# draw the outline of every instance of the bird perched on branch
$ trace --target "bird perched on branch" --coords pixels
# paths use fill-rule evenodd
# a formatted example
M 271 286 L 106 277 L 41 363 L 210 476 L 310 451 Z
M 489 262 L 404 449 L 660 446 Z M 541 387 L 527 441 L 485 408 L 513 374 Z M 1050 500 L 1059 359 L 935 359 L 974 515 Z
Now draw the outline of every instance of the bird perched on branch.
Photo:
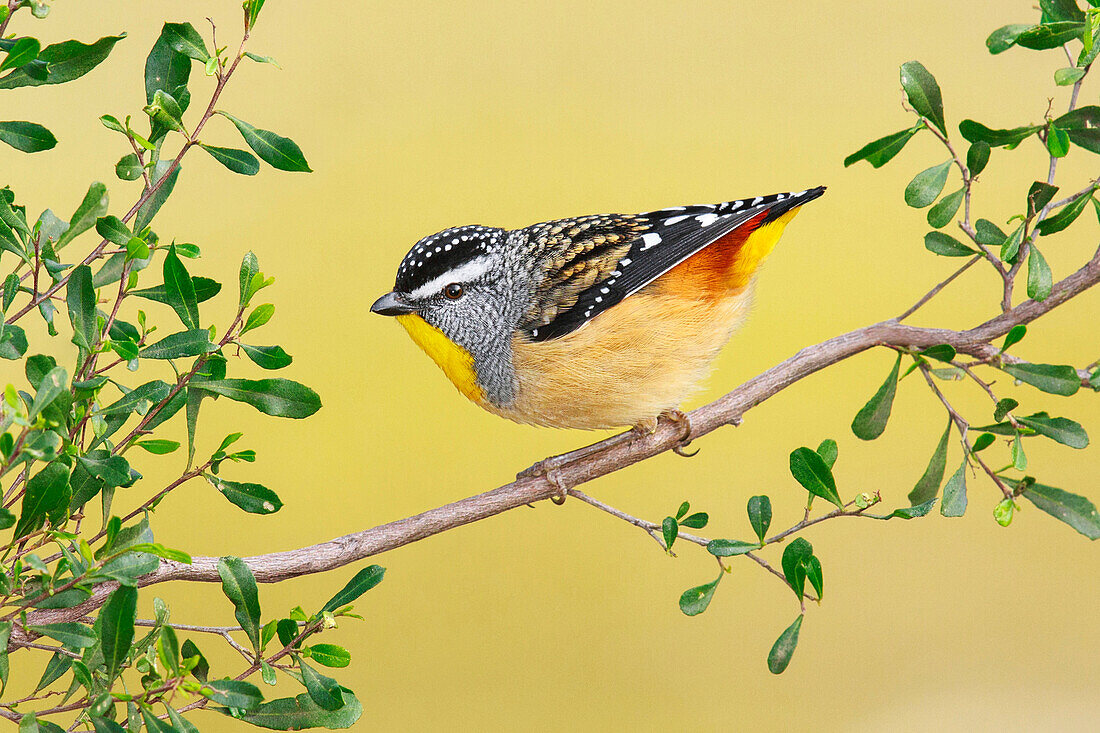
M 371 311 L 396 318 L 413 340 L 436 362 L 461 393 L 485 409 L 518 422 L 544 426 L 591 429 L 632 426 L 651 433 L 661 416 L 683 419 L 677 408 L 708 373 L 711 363 L 747 314 L 754 274 L 800 206 L 824 194 L 824 186 L 796 193 L 783 193 L 702 206 L 681 206 L 634 215 L 608 214 L 556 220 L 515 230 L 478 226 L 454 227 L 422 239 L 407 253 L 398 270 L 394 289 L 374 302 Z

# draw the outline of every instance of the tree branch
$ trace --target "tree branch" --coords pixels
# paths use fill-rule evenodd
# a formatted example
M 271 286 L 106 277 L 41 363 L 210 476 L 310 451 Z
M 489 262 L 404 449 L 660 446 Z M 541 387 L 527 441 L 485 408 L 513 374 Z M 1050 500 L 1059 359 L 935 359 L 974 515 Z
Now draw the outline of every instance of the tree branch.
M 645 460 L 681 445 L 684 430 L 680 423 L 661 421 L 654 433 L 627 441 L 608 439 L 608 449 L 588 454 L 553 469 L 548 475 L 521 478 L 493 490 L 379 526 L 303 548 L 244 558 L 259 583 L 273 583 L 304 575 L 330 571 L 358 561 L 512 509 L 567 493 L 571 488 Z M 693 438 L 698 438 L 723 426 L 738 423 L 745 413 L 798 381 L 833 364 L 877 346 L 917 349 L 948 343 L 958 351 L 986 361 L 997 358 L 999 351 L 991 342 L 1007 333 L 1012 326 L 1033 321 L 1100 282 L 1100 249 L 1085 266 L 1057 283 L 1045 301 L 1028 300 L 973 328 L 960 331 L 909 326 L 892 319 L 849 332 L 804 349 L 713 402 L 689 413 Z M 140 587 L 171 581 L 220 582 L 216 558 L 197 556 L 190 565 L 163 560 L 159 569 L 139 579 Z M 79 619 L 103 605 L 117 583 L 101 583 L 86 602 L 70 609 L 40 609 L 27 613 L 26 625 L 38 625 Z M 20 625 L 12 629 L 9 649 L 21 648 L 37 637 Z

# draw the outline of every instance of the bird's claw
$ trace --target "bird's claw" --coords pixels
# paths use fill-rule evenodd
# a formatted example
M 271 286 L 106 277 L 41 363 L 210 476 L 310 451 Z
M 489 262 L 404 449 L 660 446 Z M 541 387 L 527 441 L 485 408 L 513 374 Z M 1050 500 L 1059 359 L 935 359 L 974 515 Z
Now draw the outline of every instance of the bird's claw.
M 671 423 L 681 425 L 684 430 L 679 443 L 671 449 L 673 452 L 682 457 L 688 458 L 693 457 L 699 453 L 699 448 L 692 452 L 685 449 L 691 444 L 693 431 L 690 418 L 687 414 L 679 410 L 672 410 L 662 415 Z

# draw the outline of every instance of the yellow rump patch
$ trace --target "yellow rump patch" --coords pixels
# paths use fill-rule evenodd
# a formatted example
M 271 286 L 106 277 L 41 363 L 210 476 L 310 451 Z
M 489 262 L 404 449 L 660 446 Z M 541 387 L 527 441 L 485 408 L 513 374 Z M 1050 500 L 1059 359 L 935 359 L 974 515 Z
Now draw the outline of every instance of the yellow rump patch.
M 801 209 L 798 207 L 782 215 L 773 221 L 763 225 L 752 232 L 739 253 L 734 266 L 732 281 L 739 284 L 747 283 L 763 259 L 769 255 L 780 238 L 786 226 Z
M 418 315 L 408 314 L 395 318 L 405 329 L 413 340 L 441 369 L 459 391 L 470 400 L 480 404 L 484 401 L 484 394 L 477 382 L 472 355 L 446 337 L 442 331 L 426 322 Z

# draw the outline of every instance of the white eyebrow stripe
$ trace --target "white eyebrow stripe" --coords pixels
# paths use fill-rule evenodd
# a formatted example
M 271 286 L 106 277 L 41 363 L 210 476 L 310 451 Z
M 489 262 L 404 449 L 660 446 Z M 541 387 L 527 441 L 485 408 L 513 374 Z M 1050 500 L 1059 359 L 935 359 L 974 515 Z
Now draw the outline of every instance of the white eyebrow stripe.
M 441 291 L 444 286 L 453 283 L 459 283 L 471 281 L 486 273 L 492 265 L 491 257 L 485 256 L 480 256 L 461 265 L 445 272 L 409 293 L 408 297 L 415 300 L 436 294 Z

